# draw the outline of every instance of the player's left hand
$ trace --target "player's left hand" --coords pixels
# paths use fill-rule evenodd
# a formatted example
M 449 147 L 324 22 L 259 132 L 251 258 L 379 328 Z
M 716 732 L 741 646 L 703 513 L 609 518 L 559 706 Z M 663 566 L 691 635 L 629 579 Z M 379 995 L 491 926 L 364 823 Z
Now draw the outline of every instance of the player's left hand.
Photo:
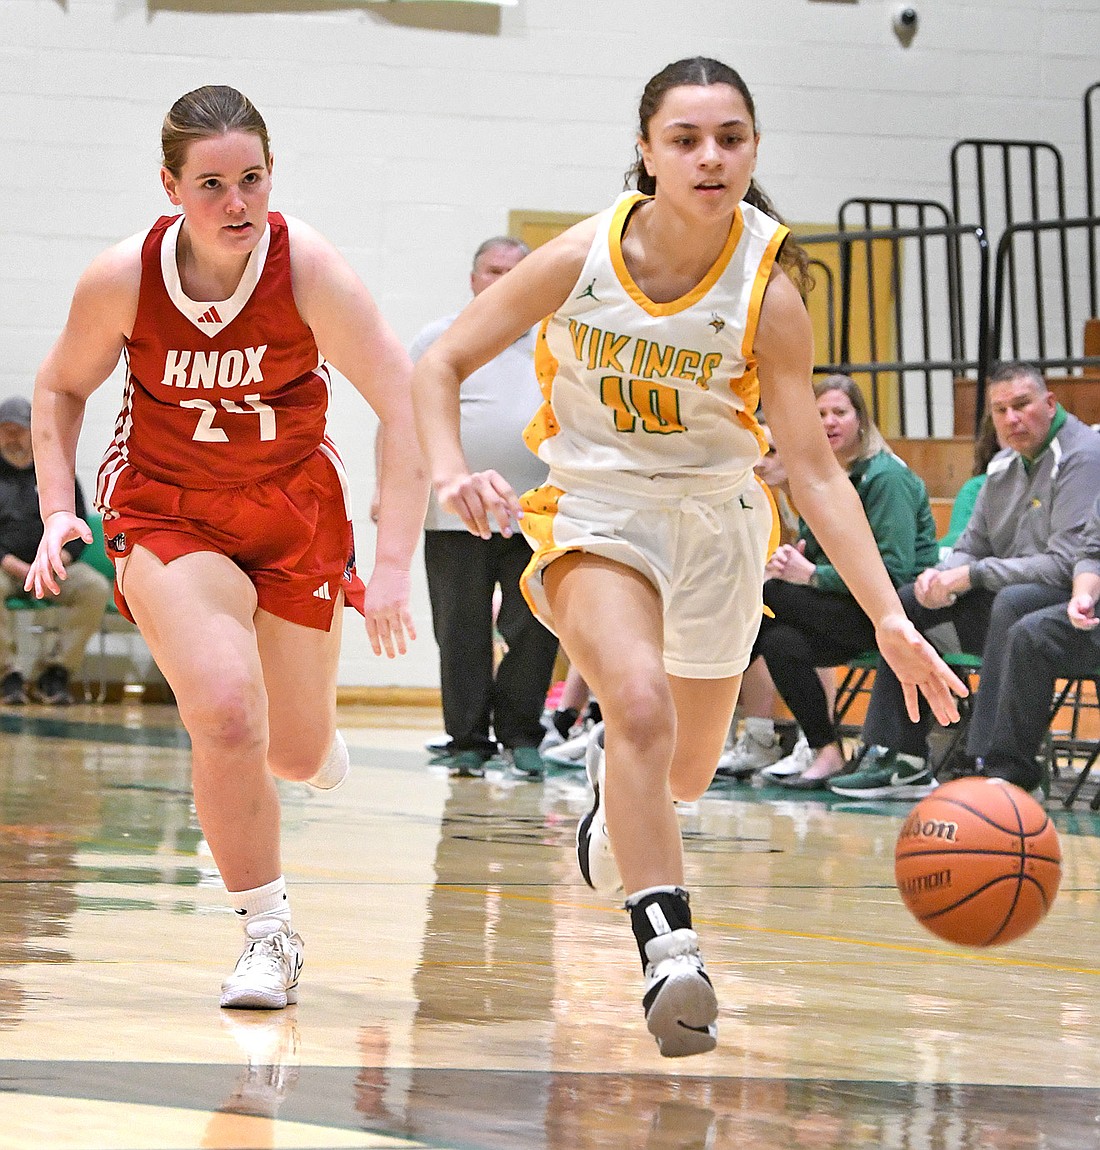
M 938 722 L 943 725 L 959 721 L 959 713 L 956 697 L 963 698 L 969 694 L 969 690 L 904 614 L 887 615 L 876 628 L 876 642 L 880 653 L 897 676 L 902 686 L 907 713 L 912 723 L 919 720 L 918 690 L 923 694 Z
M 380 655 L 384 652 L 389 659 L 407 652 L 407 642 L 416 639 L 415 627 L 409 609 L 410 587 L 409 571 L 377 564 L 366 586 L 364 605 L 365 626 L 374 654 Z

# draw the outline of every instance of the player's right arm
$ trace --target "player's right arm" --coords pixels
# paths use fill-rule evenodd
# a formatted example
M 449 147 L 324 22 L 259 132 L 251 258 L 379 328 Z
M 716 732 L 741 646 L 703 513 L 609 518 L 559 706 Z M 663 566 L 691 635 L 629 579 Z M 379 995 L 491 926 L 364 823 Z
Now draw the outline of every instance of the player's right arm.
M 465 378 L 509 347 L 529 329 L 563 305 L 579 277 L 595 233 L 595 219 L 584 220 L 530 253 L 505 275 L 474 297 L 454 322 L 416 362 L 413 377 L 413 401 L 419 440 L 429 463 L 432 484 L 441 507 L 460 516 L 469 531 L 483 538 L 491 537 L 490 521 L 495 521 L 506 536 L 512 533 L 511 525 L 521 514 L 518 498 L 508 483 L 495 471 L 470 473 L 461 445 L 459 388 Z
M 846 586 L 875 626 L 877 647 L 901 682 L 908 715 L 914 723 L 918 717 L 917 689 L 924 695 L 937 719 L 944 724 L 960 718 L 954 696 L 966 696 L 967 688 L 908 619 L 881 557 L 856 490 L 830 449 L 814 404 L 812 385 L 813 347 L 809 317 L 793 283 L 778 269 L 773 272 L 764 296 L 754 347 L 758 359 L 761 400 L 781 455 L 786 462 L 795 504 L 836 567 Z
M 61 552 L 68 541 L 79 537 L 89 544 L 93 539 L 87 524 L 76 515 L 74 499 L 77 443 L 87 399 L 113 372 L 135 321 L 141 272 L 140 253 L 143 236 L 135 236 L 105 251 L 90 264 L 77 283 L 65 325 L 36 375 L 32 405 L 33 452 L 44 534 L 24 587 L 38 597 L 59 591 L 58 581 L 66 577 Z

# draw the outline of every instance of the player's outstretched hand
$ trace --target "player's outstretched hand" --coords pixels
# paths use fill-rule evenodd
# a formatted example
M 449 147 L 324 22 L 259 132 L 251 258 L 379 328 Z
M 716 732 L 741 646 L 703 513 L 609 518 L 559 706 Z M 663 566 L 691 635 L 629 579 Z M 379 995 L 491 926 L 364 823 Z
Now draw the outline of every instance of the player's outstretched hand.
M 71 512 L 54 512 L 47 517 L 35 558 L 31 564 L 24 585 L 24 590 L 41 600 L 48 594 L 58 595 L 60 591 L 60 582 L 67 578 L 63 552 L 66 544 L 78 538 L 91 545 L 93 536 L 88 524 Z
M 437 485 L 436 492 L 441 508 L 458 516 L 471 533 L 483 539 L 489 539 L 492 534 L 492 523 L 496 523 L 505 539 L 516 532 L 522 511 L 518 498 L 509 483 L 493 469 L 460 476 L 452 481 Z
M 364 600 L 364 613 L 366 629 L 374 655 L 385 653 L 389 659 L 407 652 L 407 642 L 416 638 L 415 628 L 409 608 L 410 586 L 409 572 L 392 567 L 376 564 L 366 588 Z
M 902 686 L 908 716 L 913 723 L 919 720 L 918 691 L 923 694 L 938 722 L 943 726 L 959 720 L 959 712 L 956 697 L 962 698 L 969 694 L 968 689 L 905 615 L 888 615 L 876 629 L 876 640 L 879 652 L 897 676 Z

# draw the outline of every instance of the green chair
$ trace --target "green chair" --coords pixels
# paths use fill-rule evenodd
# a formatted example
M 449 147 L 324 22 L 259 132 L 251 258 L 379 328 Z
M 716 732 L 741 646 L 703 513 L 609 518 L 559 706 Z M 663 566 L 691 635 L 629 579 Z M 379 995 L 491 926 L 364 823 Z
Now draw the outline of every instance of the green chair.
M 57 622 L 55 613 L 58 609 L 57 604 L 51 599 L 39 599 L 17 595 L 13 595 L 5 598 L 4 602 L 6 609 L 25 619 L 27 632 L 38 641 L 41 659 L 45 654 L 46 645 L 57 631 Z
M 950 652 L 942 655 L 943 659 L 967 685 L 971 693 L 970 697 L 959 700 L 960 722 L 948 728 L 945 745 L 934 755 L 933 774 L 949 768 L 954 755 L 963 750 L 970 717 L 971 702 L 981 670 L 981 656 L 958 652 Z M 844 674 L 838 686 L 834 708 L 834 715 L 839 732 L 846 737 L 859 736 L 861 726 L 846 723 L 845 718 L 859 694 L 870 694 L 879 657 L 877 650 L 869 650 L 856 655 L 844 665 Z

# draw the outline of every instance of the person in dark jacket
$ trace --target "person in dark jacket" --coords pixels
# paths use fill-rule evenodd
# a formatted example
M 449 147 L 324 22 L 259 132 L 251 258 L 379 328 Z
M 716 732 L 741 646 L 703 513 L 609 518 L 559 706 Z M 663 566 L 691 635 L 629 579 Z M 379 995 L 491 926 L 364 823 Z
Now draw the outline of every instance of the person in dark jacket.
M 72 703 L 71 680 L 79 670 L 87 643 L 99 627 L 110 593 L 109 581 L 89 564 L 77 562 L 86 545 L 79 538 L 66 545 L 66 578 L 53 602 L 58 603 L 57 621 L 35 667 L 20 668 L 14 614 L 6 602 L 15 597 L 31 600 L 23 586 L 43 533 L 31 442 L 31 405 L 26 398 L 15 396 L 0 402 L 0 662 L 0 704 L 19 705 L 29 702 L 28 684 L 32 682 L 36 699 L 51 706 Z M 77 514 L 85 516 L 84 496 L 77 482 L 76 493 Z
M 1043 786 L 1045 772 L 1039 760 L 1040 746 L 1048 725 L 1055 681 L 1059 678 L 1094 677 L 1100 667 L 1100 622 L 1096 610 L 1100 595 L 1100 497 L 1096 498 L 1075 566 L 1069 601 L 1052 605 L 1026 615 L 1009 628 L 993 722 L 977 749 L 984 775 L 1003 778 L 1030 792 Z

